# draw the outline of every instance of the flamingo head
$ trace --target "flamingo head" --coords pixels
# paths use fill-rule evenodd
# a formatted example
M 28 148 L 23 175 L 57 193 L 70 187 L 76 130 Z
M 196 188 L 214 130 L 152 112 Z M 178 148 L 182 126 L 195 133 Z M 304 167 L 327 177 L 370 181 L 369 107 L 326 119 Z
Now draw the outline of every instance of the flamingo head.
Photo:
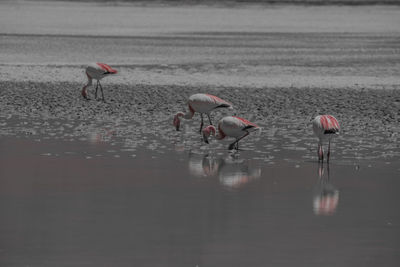
M 216 131 L 216 128 L 214 126 L 211 125 L 207 126 L 207 127 L 203 129 L 202 134 L 203 132 L 203 138 L 204 142 L 208 144 L 209 143 L 208 139 L 211 134 L 214 135 L 215 135 Z
M 81 93 L 84 99 L 89 100 L 86 88 L 88 87 L 86 86 L 85 85 L 82 89 Z
M 179 131 L 180 127 L 180 118 L 178 117 L 182 117 L 184 114 L 182 112 L 178 112 L 174 117 L 173 123 L 174 127 L 175 125 L 176 131 Z

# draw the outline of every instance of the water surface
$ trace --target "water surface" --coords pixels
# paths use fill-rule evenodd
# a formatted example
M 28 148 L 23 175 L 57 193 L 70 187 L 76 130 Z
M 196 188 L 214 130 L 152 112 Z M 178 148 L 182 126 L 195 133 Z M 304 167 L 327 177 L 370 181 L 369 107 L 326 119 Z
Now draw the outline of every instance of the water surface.
M 169 145 L 163 150 L 138 149 L 133 156 L 131 151 L 123 151 L 107 142 L 60 141 L 48 140 L 34 141 L 30 138 L 2 138 L 0 145 L 0 211 L 4 218 L 0 222 L 0 263 L 5 266 L 237 266 L 355 266 L 375 266 L 383 263 L 387 266 L 397 266 L 399 259 L 400 216 L 397 208 L 400 166 L 398 162 L 360 161 L 357 165 L 338 160 L 322 167 L 314 160 L 293 160 L 278 158 L 268 162 L 258 159 L 251 150 L 243 150 L 237 153 L 228 152 L 223 149 L 182 149 Z

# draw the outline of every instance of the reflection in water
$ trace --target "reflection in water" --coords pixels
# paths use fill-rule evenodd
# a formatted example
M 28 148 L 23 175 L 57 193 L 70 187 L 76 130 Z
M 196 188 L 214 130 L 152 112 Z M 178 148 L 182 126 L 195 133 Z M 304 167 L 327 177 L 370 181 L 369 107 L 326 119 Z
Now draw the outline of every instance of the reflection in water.
M 216 175 L 221 164 L 221 159 L 217 159 L 210 155 L 206 154 L 207 155 L 202 155 L 191 153 L 189 155 L 189 170 L 191 174 L 192 175 L 196 177 L 208 177 Z
M 339 199 L 339 190 L 337 190 L 335 186 L 330 183 L 329 170 L 329 163 L 327 166 L 327 176 L 324 175 L 324 167 L 323 162 L 320 162 L 318 166 L 318 175 L 319 179 L 314 194 L 313 205 L 314 213 L 317 215 L 333 215 L 335 212 L 338 205 Z
M 94 145 L 100 144 L 102 143 L 109 142 L 115 134 L 115 132 L 114 130 L 104 129 L 101 130 L 97 129 L 93 129 L 88 135 L 89 142 Z
M 218 175 L 219 182 L 224 186 L 230 188 L 238 188 L 244 185 L 253 180 L 258 179 L 261 175 L 261 168 L 252 166 L 251 167 L 250 162 L 239 158 L 232 154 L 225 158 L 219 157 L 215 157 L 211 155 L 197 155 L 191 153 L 189 156 L 189 170 L 192 175 L 198 177 L 209 177 Z

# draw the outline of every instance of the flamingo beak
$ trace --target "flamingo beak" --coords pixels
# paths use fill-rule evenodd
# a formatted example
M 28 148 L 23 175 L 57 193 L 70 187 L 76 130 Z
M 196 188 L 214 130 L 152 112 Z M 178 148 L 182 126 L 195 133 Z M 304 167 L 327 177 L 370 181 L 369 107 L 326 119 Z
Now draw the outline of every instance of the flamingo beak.
M 173 123 L 176 129 L 176 131 L 179 131 L 180 129 L 180 121 L 178 117 L 176 115 L 173 122 Z
M 88 97 L 86 90 L 86 88 L 84 87 L 81 93 L 84 99 L 86 100 L 90 100 Z
M 203 132 L 203 139 L 206 144 L 209 144 L 208 138 Z

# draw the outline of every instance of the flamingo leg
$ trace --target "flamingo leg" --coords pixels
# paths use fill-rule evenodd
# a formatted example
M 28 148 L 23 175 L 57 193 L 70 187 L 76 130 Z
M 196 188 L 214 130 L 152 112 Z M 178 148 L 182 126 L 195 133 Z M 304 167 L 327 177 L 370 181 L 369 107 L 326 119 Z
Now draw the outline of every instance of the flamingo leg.
M 324 169 L 323 162 L 320 162 L 319 160 L 318 165 L 318 176 L 320 179 L 320 183 L 322 180 L 322 178 L 324 173 Z
M 207 114 L 209 121 L 210 125 L 213 125 L 209 114 Z
M 201 119 L 201 123 L 199 131 L 201 133 L 204 123 L 203 122 L 203 115 L 204 114 L 200 113 Z
M 102 99 L 104 103 L 105 102 L 104 93 L 103 94 L 103 89 L 100 82 L 99 83 L 102 95 Z
M 228 149 L 231 150 L 234 148 L 237 150 L 239 149 L 238 142 L 242 139 L 248 135 L 249 135 L 249 132 L 245 132 L 247 133 L 245 134 L 241 137 L 236 140 L 236 141 L 231 144 L 230 144 Z
M 329 162 L 330 156 L 330 143 L 331 139 L 329 138 L 328 148 L 327 157 L 327 162 Z
M 97 82 L 95 90 L 95 99 L 97 99 L 97 95 L 99 83 L 99 80 L 97 80 Z
M 319 161 L 322 161 L 323 162 L 324 155 L 323 154 L 323 149 L 321 141 L 320 143 L 319 141 L 318 146 L 317 152 Z
M 329 160 L 327 163 L 327 171 L 328 183 L 330 178 L 329 171 Z

